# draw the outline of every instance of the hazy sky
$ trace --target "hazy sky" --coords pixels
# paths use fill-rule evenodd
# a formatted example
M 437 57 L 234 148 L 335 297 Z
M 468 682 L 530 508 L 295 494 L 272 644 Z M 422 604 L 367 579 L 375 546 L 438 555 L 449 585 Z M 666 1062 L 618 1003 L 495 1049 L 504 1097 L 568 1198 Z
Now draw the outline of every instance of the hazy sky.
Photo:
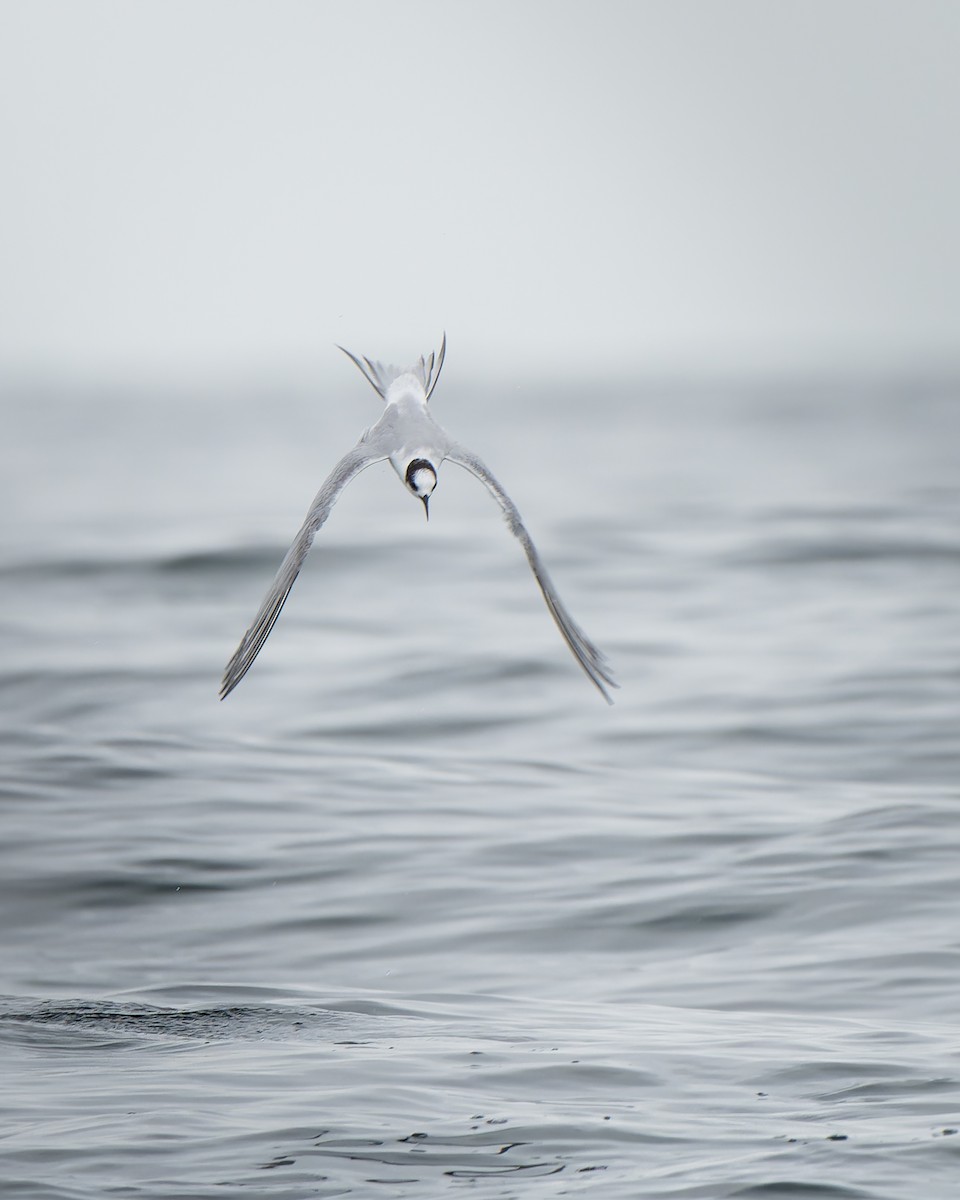
M 306 2 L 302 0 L 0 0 L 0 370 L 108 374 L 313 370 L 330 359 L 334 340 L 376 357 L 412 358 L 448 333 L 461 362 L 482 370 L 490 361 L 533 374 L 549 358 L 553 371 L 605 357 L 614 370 L 813 365 L 955 365 L 960 363 L 960 3 L 917 0 L 661 0 L 657 2 Z

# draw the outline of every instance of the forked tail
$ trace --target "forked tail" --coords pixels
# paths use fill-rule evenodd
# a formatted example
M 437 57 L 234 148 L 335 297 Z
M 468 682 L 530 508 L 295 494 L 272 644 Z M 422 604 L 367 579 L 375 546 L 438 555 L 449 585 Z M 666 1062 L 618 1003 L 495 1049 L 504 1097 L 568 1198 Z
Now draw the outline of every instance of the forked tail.
M 439 353 L 435 356 L 432 351 L 427 359 L 422 356 L 412 368 L 403 369 L 373 361 L 365 357 L 358 357 L 342 346 L 338 346 L 351 360 L 383 400 L 391 383 L 400 376 L 406 374 L 415 374 L 423 386 L 428 401 L 439 378 L 445 356 L 446 344 L 446 336 L 444 332 Z

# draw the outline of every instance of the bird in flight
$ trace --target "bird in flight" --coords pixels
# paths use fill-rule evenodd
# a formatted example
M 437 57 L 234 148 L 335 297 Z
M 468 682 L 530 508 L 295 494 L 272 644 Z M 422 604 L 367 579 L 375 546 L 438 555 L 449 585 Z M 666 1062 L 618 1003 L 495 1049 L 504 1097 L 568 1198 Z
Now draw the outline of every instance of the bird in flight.
M 481 481 L 499 504 L 509 529 L 518 538 L 551 615 L 577 662 L 608 703 L 613 703 L 607 687 L 618 687 L 606 659 L 568 614 L 511 499 L 481 459 L 452 440 L 433 418 L 427 406 L 439 377 L 446 351 L 445 333 L 437 356 L 421 357 L 415 366 L 405 372 L 357 356 L 341 347 L 386 404 L 382 416 L 336 464 L 315 498 L 255 618 L 226 667 L 220 691 L 222 700 L 237 686 L 252 665 L 279 616 L 316 535 L 328 517 L 342 490 L 357 474 L 374 464 L 388 459 L 406 488 L 422 503 L 429 520 L 429 501 L 436 487 L 440 464 L 449 459 Z

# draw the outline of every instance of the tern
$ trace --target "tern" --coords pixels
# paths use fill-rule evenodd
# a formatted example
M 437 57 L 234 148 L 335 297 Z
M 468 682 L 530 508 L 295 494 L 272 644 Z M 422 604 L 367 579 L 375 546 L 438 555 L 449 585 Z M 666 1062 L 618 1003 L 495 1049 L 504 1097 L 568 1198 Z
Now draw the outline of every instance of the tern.
M 226 667 L 219 696 L 223 700 L 243 678 L 258 655 L 279 616 L 313 542 L 346 485 L 369 466 L 388 459 L 406 488 L 422 503 L 429 520 L 429 502 L 437 484 L 439 466 L 448 459 L 483 482 L 500 507 L 509 528 L 519 541 L 551 615 L 577 662 L 608 703 L 613 703 L 607 687 L 618 687 L 606 659 L 569 615 L 557 592 L 512 500 L 484 462 L 477 456 L 451 439 L 432 417 L 427 405 L 438 381 L 446 351 L 445 333 L 437 357 L 432 353 L 407 371 L 388 367 L 342 348 L 385 403 L 382 416 L 336 464 L 315 498 L 255 618 Z

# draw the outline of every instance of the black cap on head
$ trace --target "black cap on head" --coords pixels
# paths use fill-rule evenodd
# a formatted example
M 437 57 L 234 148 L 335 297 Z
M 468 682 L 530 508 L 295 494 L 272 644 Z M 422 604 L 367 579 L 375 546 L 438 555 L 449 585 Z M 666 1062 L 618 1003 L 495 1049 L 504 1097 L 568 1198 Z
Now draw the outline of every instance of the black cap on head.
M 411 461 L 407 467 L 405 475 L 405 481 L 408 487 L 412 490 L 416 490 L 414 484 L 414 475 L 421 470 L 426 470 L 432 473 L 436 480 L 436 470 L 431 462 L 422 458 L 416 458 Z

